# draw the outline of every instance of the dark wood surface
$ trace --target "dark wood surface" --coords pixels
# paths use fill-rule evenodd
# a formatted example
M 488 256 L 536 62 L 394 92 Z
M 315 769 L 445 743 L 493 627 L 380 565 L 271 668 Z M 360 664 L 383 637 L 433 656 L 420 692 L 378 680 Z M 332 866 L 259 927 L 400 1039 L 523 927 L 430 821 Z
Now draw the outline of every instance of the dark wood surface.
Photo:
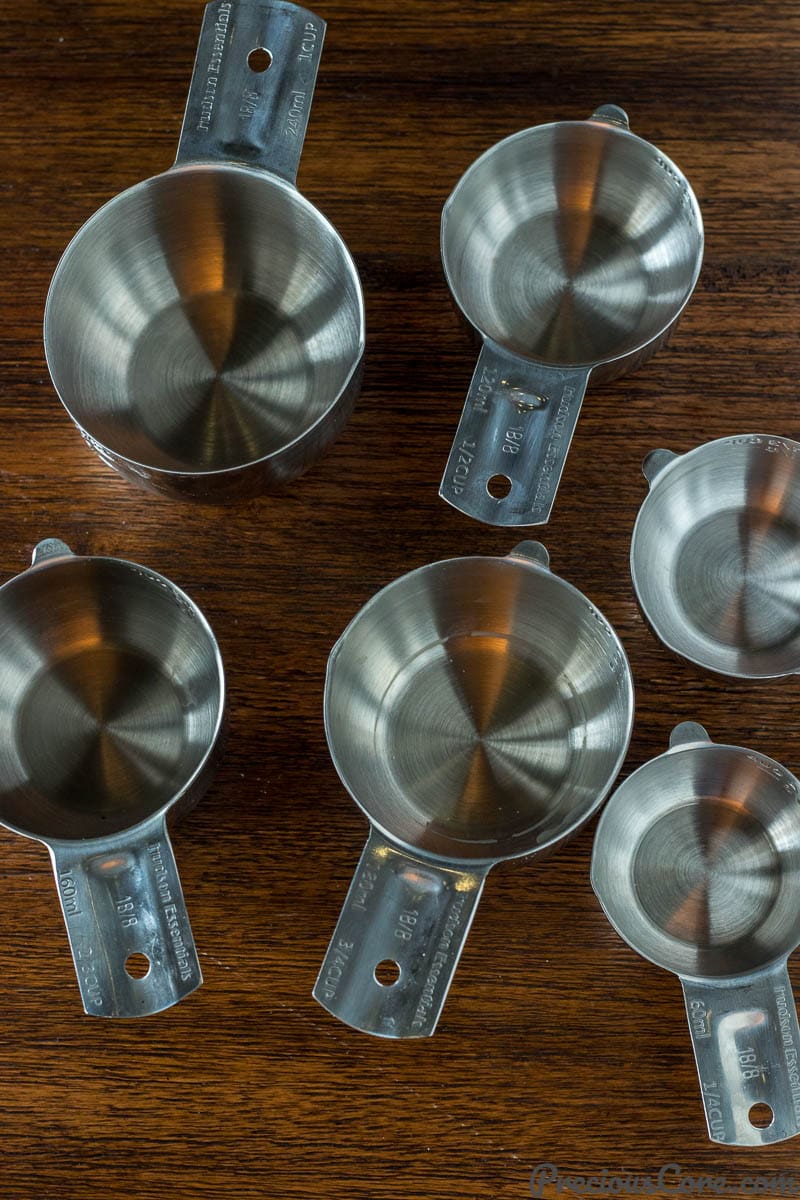
M 356 414 L 330 456 L 283 494 L 220 510 L 153 498 L 120 480 L 85 448 L 58 404 L 46 373 L 40 331 L 47 282 L 69 235 L 103 200 L 172 162 L 202 9 L 194 0 L 37 0 L 3 7 L 0 23 L 0 572 L 4 579 L 23 569 L 37 540 L 56 534 L 78 551 L 119 554 L 167 573 L 203 606 L 221 642 L 230 686 L 230 741 L 214 785 L 173 837 L 206 984 L 177 1008 L 139 1023 L 83 1017 L 47 855 L 36 843 L 0 836 L 0 1196 L 5 1200 L 95 1197 L 319 1197 L 335 1200 L 521 1200 L 534 1165 L 550 1159 L 564 1170 L 653 1172 L 672 1160 L 691 1173 L 728 1172 L 732 1196 L 743 1173 L 792 1170 L 800 1142 L 758 1152 L 728 1150 L 707 1142 L 678 980 L 638 959 L 609 928 L 588 885 L 592 827 L 549 863 L 498 868 L 491 876 L 435 1038 L 397 1045 L 353 1034 L 315 1005 L 309 994 L 367 829 L 338 781 L 326 751 L 320 708 L 326 655 L 345 623 L 376 589 L 409 568 L 463 552 L 506 553 L 515 534 L 472 524 L 438 500 L 437 486 L 475 360 L 452 313 L 437 254 L 439 209 L 456 179 L 482 149 L 526 124 L 587 115 L 604 100 L 626 106 L 634 128 L 677 160 L 695 186 L 706 220 L 706 261 L 699 285 L 671 346 L 635 376 L 590 392 L 545 540 L 555 569 L 595 600 L 621 633 L 636 675 L 637 721 L 625 772 L 662 750 L 677 719 L 702 720 L 714 737 L 752 746 L 800 769 L 797 682 L 742 688 L 694 671 L 660 648 L 636 611 L 627 566 L 630 531 L 645 490 L 639 462 L 654 445 L 684 450 L 707 438 L 753 429 L 798 436 L 800 164 L 800 7 L 796 3 L 458 2 L 320 2 L 329 30 L 299 183 L 346 237 L 363 275 L 370 329 L 364 389 Z

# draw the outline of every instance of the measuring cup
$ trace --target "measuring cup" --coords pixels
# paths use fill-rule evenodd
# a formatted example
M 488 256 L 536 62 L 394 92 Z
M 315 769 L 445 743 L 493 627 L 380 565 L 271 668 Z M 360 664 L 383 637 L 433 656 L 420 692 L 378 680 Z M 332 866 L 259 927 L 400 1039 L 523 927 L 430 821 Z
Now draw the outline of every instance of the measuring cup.
M 312 994 L 334 1016 L 363 1032 L 396 1038 L 433 1034 L 489 869 L 499 861 L 552 851 L 586 822 L 599 807 L 626 754 L 633 717 L 633 683 L 625 653 L 611 626 L 582 593 L 550 571 L 547 551 L 538 543 L 524 542 L 506 558 L 471 557 L 433 563 L 400 577 L 369 600 L 346 629 L 329 657 L 324 700 L 326 733 L 333 762 L 346 788 L 371 822 L 371 832 Z
M 744 679 L 774 678 L 800 672 L 800 562 L 800 442 L 765 434 L 747 434 L 711 441 L 681 456 L 663 449 L 650 452 L 642 467 L 651 489 L 642 505 L 634 529 L 631 548 L 631 572 L 637 598 L 654 632 L 667 647 L 695 664 L 720 673 Z
M 665 155 L 630 131 L 626 114 L 615 105 L 603 105 L 586 121 L 563 121 L 523 130 L 490 148 L 464 174 L 444 206 L 441 229 L 442 263 L 456 306 L 483 343 L 440 489 L 440 497 L 467 515 L 494 526 L 528 526 L 548 521 L 589 378 L 600 383 L 637 368 L 665 342 L 695 288 L 703 256 L 703 225 L 696 198 L 684 175 Z
M 194 805 L 208 786 L 224 708 L 224 671 L 215 637 L 197 606 L 160 574 L 116 558 L 75 556 L 63 542 L 50 538 L 35 547 L 32 567 L 0 587 L 0 633 L 4 665 L 0 675 L 0 825 L 44 844 L 50 852 L 85 1012 L 97 1016 L 130 1017 L 154 1013 L 175 1003 L 198 987 L 202 978 L 165 819 Z
M 740 747 L 712 744 L 702 726 L 688 722 L 674 728 L 669 751 L 642 765 L 614 793 L 598 825 L 592 861 L 592 885 L 611 923 L 636 952 L 681 978 L 710 1140 L 737 1145 L 762 1145 L 786 1139 L 800 1133 L 800 1035 L 786 960 L 800 940 L 800 783 L 774 760 Z
M 216 0 L 206 8 L 175 166 L 119 194 L 91 217 L 70 242 L 53 276 L 44 317 L 45 352 L 53 383 L 69 415 L 102 459 L 129 479 L 169 495 L 210 500 L 236 499 L 291 480 L 322 453 L 346 422 L 358 392 L 365 336 L 363 297 L 356 268 L 340 235 L 294 187 L 326 25 L 310 11 L 279 0 Z

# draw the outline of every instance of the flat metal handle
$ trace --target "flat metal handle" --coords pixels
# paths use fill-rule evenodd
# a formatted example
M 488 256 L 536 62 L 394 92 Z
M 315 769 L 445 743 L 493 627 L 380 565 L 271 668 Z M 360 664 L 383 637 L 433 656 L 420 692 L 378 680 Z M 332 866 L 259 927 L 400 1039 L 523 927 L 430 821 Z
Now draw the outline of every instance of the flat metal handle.
M 306 131 L 326 27 L 325 22 L 309 10 L 281 0 L 215 0 L 206 7 L 175 165 L 199 161 L 225 161 L 263 168 L 294 184 Z
M 744 981 L 716 982 L 681 979 L 709 1133 L 711 1141 L 740 1146 L 764 1145 L 788 1139 L 800 1133 L 800 1029 L 785 961 Z
M 49 847 L 84 1008 L 88 1014 L 109 1017 L 136 1017 L 159 1012 L 184 998 L 203 982 L 173 852 L 163 817 L 158 817 L 137 828 L 134 837 L 119 836 L 119 846 L 109 851 L 107 841 L 86 843 L 54 842 Z
M 465 514 L 492 526 L 515 527 L 545 524 L 549 518 L 589 378 L 589 368 L 563 370 L 531 363 L 505 351 L 487 338 L 480 354 L 439 491 L 440 497 Z
M 363 1032 L 391 1038 L 424 1037 L 433 1034 L 482 891 L 488 865 L 469 871 L 441 867 L 408 854 L 373 830 L 369 837 L 313 991 L 314 998 L 336 1018 Z

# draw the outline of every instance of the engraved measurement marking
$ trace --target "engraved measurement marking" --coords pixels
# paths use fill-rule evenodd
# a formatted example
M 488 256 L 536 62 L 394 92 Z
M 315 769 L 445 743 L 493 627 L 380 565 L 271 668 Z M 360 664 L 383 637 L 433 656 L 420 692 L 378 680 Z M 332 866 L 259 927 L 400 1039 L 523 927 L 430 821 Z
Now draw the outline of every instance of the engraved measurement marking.
M 405 910 L 398 916 L 398 924 L 394 931 L 394 936 L 400 940 L 408 942 L 413 938 L 414 928 L 418 922 L 419 912 L 416 910 Z
M 298 55 L 298 61 L 312 61 L 314 52 L 317 46 L 318 32 L 313 22 L 305 22 L 301 45 L 301 49 Z
M 425 981 L 412 1024 L 412 1028 L 420 1029 L 426 1024 L 430 1010 L 434 1005 L 437 986 L 440 975 L 447 965 L 453 940 L 460 923 L 468 894 L 461 892 L 453 899 L 443 931 L 436 950 L 431 960 L 431 966 Z
M 766 761 L 759 756 L 749 751 L 746 756 L 748 760 L 754 764 L 761 771 L 777 781 L 781 784 L 784 791 L 793 796 L 797 797 L 797 786 L 786 770 L 778 765 Z
M 84 946 L 75 946 L 75 953 L 79 974 L 83 984 L 83 992 L 97 1008 L 103 1006 L 103 996 L 99 978 L 92 961 L 93 953 L 92 947 L 88 944 Z
M 290 106 L 285 120 L 284 131 L 290 138 L 300 139 L 309 106 L 308 92 L 304 89 L 299 88 L 291 91 L 289 98 Z M 318 31 L 313 22 L 306 22 L 303 31 L 297 61 L 301 63 L 311 63 L 318 46 Z
M 78 906 L 78 900 L 77 887 L 75 883 L 74 876 L 68 872 L 59 875 L 59 885 L 61 893 L 63 910 L 66 917 L 70 917 L 79 915 L 83 912 Z
M 715 1138 L 720 1141 L 726 1141 L 724 1119 L 721 1104 L 721 1096 L 718 1090 L 719 1086 L 716 1081 L 708 1082 L 701 1080 L 701 1085 L 708 1123 L 710 1131 Z
M 337 989 L 354 947 L 354 943 L 340 938 L 329 953 L 325 976 L 322 982 L 321 991 L 322 996 L 329 1002 L 335 998 Z
M 166 592 L 181 611 L 192 620 L 196 619 L 195 610 L 191 603 L 180 594 L 167 580 L 157 577 L 134 564 L 130 564 L 135 574 L 151 583 L 156 585 Z
M 456 465 L 451 480 L 451 485 L 456 496 L 463 493 L 467 478 L 476 453 L 477 444 L 474 440 L 464 439 L 459 446 L 456 452 Z
M 683 180 L 666 160 L 660 156 L 657 156 L 656 161 L 657 165 L 671 178 L 681 187 L 683 187 Z
M 749 445 L 764 446 L 766 452 L 780 454 L 790 459 L 800 456 L 800 445 L 791 443 L 783 439 L 774 437 L 766 438 L 755 435 L 733 437 L 727 440 L 728 444 L 735 446 Z
M 622 668 L 624 663 L 624 653 L 619 647 L 615 633 L 604 617 L 591 603 L 586 601 L 588 611 L 611 645 L 612 649 L 608 659 L 608 664 L 611 670 L 615 672 Z
M 379 875 L 379 871 L 370 867 L 365 867 L 358 879 L 355 890 L 353 902 L 353 907 L 365 912 L 367 903 L 376 885 Z
M 214 28 L 211 55 L 206 73 L 205 85 L 200 105 L 200 116 L 196 129 L 201 132 L 209 131 L 217 93 L 219 77 L 226 47 L 226 39 L 231 16 L 232 4 L 231 0 L 223 0 L 218 9 Z
M 710 1022 L 710 1015 L 706 1006 L 701 1000 L 691 1000 L 689 1004 L 689 1017 L 693 1035 L 697 1039 L 707 1039 L 711 1037 Z
M 681 205 L 691 207 L 690 192 L 685 181 L 665 159 L 660 156 L 656 156 L 656 163 L 676 184 L 680 191 Z M 693 209 L 692 216 L 694 216 Z
M 472 411 L 484 415 L 488 415 L 490 411 L 490 402 L 492 398 L 494 386 L 498 377 L 498 370 L 484 366 L 471 404 Z
M 793 445 L 783 439 L 775 438 L 771 438 L 767 440 L 765 449 L 769 453 L 780 454 L 790 459 L 800 456 L 800 448 L 797 444 Z
M 545 507 L 545 499 L 551 491 L 554 473 L 559 460 L 563 458 L 560 446 L 564 433 L 576 389 L 571 385 L 567 385 L 564 389 L 558 408 L 540 472 L 539 481 L 533 501 L 532 510 L 535 514 Z
M 794 1004 L 787 998 L 785 985 L 775 987 L 776 1007 L 791 1093 L 793 1107 L 796 1124 L 800 1129 L 800 1064 L 798 1060 L 798 1048 L 795 1043 L 794 1032 L 795 1021 L 793 1012 Z
M 301 125 L 306 109 L 306 91 L 295 90 L 290 93 L 291 106 L 287 115 L 285 130 L 291 137 L 298 138 L 300 134 Z

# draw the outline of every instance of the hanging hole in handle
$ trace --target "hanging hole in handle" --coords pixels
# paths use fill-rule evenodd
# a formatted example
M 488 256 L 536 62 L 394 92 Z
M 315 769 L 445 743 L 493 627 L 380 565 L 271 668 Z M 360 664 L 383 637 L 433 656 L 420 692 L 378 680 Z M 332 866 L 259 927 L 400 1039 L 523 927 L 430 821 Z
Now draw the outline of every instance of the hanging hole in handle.
M 385 959 L 378 963 L 374 970 L 374 976 L 377 982 L 383 987 L 390 987 L 397 983 L 400 977 L 400 966 L 396 961 L 389 959 Z
M 125 969 L 127 973 L 131 978 L 139 980 L 145 978 L 149 972 L 151 964 L 149 959 L 144 953 L 136 952 L 129 955 L 125 962 Z
M 748 1115 L 751 1125 L 756 1128 L 761 1129 L 765 1129 L 772 1125 L 774 1121 L 774 1113 L 771 1107 L 762 1101 L 753 1105 L 750 1109 Z
M 512 481 L 506 475 L 496 474 L 489 479 L 486 484 L 486 489 L 488 494 L 495 499 L 501 500 L 507 497 L 511 491 L 512 487 Z
M 273 55 L 267 48 L 260 46 L 254 48 L 249 54 L 247 60 L 248 65 L 251 71 L 260 74 L 266 72 L 272 64 L 273 60 Z

